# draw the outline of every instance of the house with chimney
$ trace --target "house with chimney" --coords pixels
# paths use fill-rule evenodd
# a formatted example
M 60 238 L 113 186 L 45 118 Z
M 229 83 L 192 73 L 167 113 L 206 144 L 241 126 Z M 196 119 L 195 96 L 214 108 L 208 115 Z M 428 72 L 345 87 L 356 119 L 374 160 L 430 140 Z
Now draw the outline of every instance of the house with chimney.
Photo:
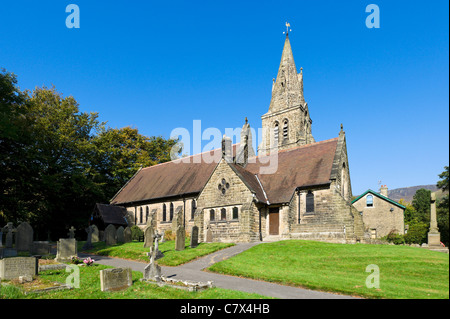
M 362 217 L 351 202 L 352 194 L 346 139 L 342 124 L 336 137 L 316 142 L 312 134 L 312 120 L 303 93 L 303 69 L 297 70 L 294 60 L 288 32 L 286 37 L 276 80 L 274 79 L 268 112 L 261 116 L 263 137 L 256 156 L 252 143 L 251 127 L 246 119 L 241 131 L 240 142 L 232 145 L 232 139 L 224 135 L 221 148 L 141 169 L 119 190 L 109 204 L 126 208 L 128 224 L 134 224 L 144 228 L 151 215 L 158 231 L 173 230 L 173 219 L 182 214 L 182 222 L 188 232 L 196 225 L 199 229 L 199 241 L 206 241 L 206 232 L 212 233 L 212 241 L 225 242 L 248 242 L 295 238 L 344 243 L 362 241 L 364 237 L 364 227 Z
M 401 235 L 405 234 L 404 214 L 406 207 L 393 200 L 388 197 L 388 189 L 386 185 L 382 185 L 380 188 L 380 192 L 376 192 L 370 189 L 359 196 L 352 201 L 352 205 L 357 209 L 361 216 L 365 227 L 365 232 L 369 234 L 371 239 L 375 239 L 384 237 L 392 233 Z

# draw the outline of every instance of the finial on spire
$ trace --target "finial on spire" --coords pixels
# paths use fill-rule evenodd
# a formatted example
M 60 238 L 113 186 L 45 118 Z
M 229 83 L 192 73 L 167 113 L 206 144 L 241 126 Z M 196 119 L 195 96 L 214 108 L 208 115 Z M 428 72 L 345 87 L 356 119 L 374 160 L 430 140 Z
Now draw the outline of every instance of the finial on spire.
M 300 69 L 300 73 L 302 74 L 303 68 L 302 66 Z
M 245 119 L 245 124 L 248 124 L 248 120 L 246 116 Z
M 286 22 L 285 24 L 286 26 L 286 30 L 287 31 L 282 33 L 285 34 L 285 32 L 287 37 L 290 30 L 291 31 L 293 30 L 291 29 L 290 28 L 290 23 Z
M 343 130 L 343 126 L 342 122 L 340 126 L 341 130 L 342 132 Z

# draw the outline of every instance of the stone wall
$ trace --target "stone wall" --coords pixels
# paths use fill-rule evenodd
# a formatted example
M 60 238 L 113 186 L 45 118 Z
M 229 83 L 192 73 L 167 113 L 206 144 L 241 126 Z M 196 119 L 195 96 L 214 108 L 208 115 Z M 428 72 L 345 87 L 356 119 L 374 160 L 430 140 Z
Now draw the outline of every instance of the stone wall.
M 290 220 L 293 220 L 290 226 L 289 238 L 298 238 L 336 242 L 355 242 L 363 240 L 364 236 L 364 229 L 361 217 L 348 201 L 343 198 L 340 191 L 334 182 L 327 189 L 311 189 L 314 195 L 314 214 L 306 213 L 306 190 L 300 192 L 300 223 L 298 223 L 298 207 L 298 196 L 293 196 L 290 206 Z
M 392 231 L 398 234 L 404 234 L 404 209 L 391 203 L 390 202 L 375 195 L 373 195 L 373 207 L 366 207 L 366 197 L 372 193 L 367 193 L 367 194 L 354 203 L 353 204 L 355 210 L 362 213 L 362 217 L 365 227 L 365 231 L 367 232 L 376 234 L 376 238 L 380 238 L 388 235 Z
M 195 218 L 195 223 L 199 228 L 200 241 L 205 241 L 206 228 L 209 223 L 213 236 L 213 241 L 232 242 L 250 241 L 255 240 L 258 236 L 258 220 L 259 212 L 254 203 L 252 193 L 231 168 L 226 161 L 222 159 L 198 198 L 198 207 L 202 208 L 201 212 L 198 212 L 199 216 Z M 239 216 L 237 220 L 232 218 L 232 211 L 233 207 L 237 207 Z M 226 209 L 226 217 L 223 221 L 221 217 L 221 209 Z M 215 210 L 214 220 L 210 220 L 210 210 Z

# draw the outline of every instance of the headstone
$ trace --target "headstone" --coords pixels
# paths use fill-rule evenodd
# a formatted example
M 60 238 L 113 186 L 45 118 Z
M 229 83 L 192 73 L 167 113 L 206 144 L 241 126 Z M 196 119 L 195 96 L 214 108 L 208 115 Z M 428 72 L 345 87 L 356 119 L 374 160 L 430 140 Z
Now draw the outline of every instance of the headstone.
M 132 235 L 131 228 L 127 226 L 124 230 L 124 242 L 127 243 L 132 241 Z
M 173 217 L 171 228 L 172 226 L 172 232 L 175 233 L 179 225 L 183 226 L 183 208 L 182 206 L 178 206 L 175 211 L 174 219 Z
M 105 240 L 105 242 L 107 246 L 114 245 L 116 244 L 116 229 L 114 225 L 110 224 L 106 227 L 106 228 L 104 232 Z
M 179 225 L 177 229 L 176 236 L 176 243 L 175 250 L 180 251 L 185 249 L 185 230 L 183 226 L 181 225 Z
M 114 268 L 110 269 L 105 269 L 100 271 L 100 277 L 101 291 L 116 291 L 126 289 L 132 285 L 132 273 L 131 268 Z
M 199 231 L 197 226 L 193 226 L 191 231 L 190 246 L 192 248 L 194 248 L 198 246 L 198 237 Z
M 70 229 L 69 228 L 69 232 L 68 234 L 69 238 L 75 238 L 75 230 L 76 230 L 72 225 Z
M 206 237 L 206 242 L 210 243 L 213 242 L 213 239 L 211 227 L 210 225 L 207 226 Z
M 93 230 L 91 226 L 89 226 L 85 229 L 87 233 L 87 238 L 85 243 L 82 248 L 84 250 L 89 250 L 93 248 L 92 241 L 92 234 Z
M 0 260 L 0 279 L 10 280 L 13 279 L 18 278 L 21 276 L 33 276 L 37 275 L 38 271 L 38 259 L 34 257 L 12 257 L 10 258 L 5 258 Z
M 120 243 L 124 243 L 124 228 L 125 227 L 121 226 L 117 229 L 116 234 L 117 242 Z
M 34 241 L 32 245 L 32 254 L 35 255 L 49 255 L 51 246 L 49 242 L 50 241 Z
M 8 222 L 6 226 L 3 229 L 3 230 L 6 234 L 5 243 L 5 248 L 13 248 L 13 233 L 17 232 L 16 231 L 16 229 L 14 227 L 12 222 Z
M 72 258 L 77 256 L 77 244 L 76 239 L 73 238 L 69 239 L 65 238 L 61 238 L 57 243 L 57 254 L 55 260 L 58 262 L 67 262 L 71 260 Z
M 144 269 L 143 275 L 143 279 L 146 280 L 157 281 L 157 282 L 161 281 L 161 268 L 156 262 L 156 260 L 164 256 L 159 250 L 159 241 L 161 238 L 161 234 L 157 233 L 156 231 L 154 236 L 155 240 L 155 247 L 151 249 L 149 254 L 150 262 Z
M 17 227 L 16 232 L 16 247 L 17 251 L 31 251 L 32 247 L 33 239 L 33 230 L 31 226 L 26 222 L 23 222 Z
M 153 227 L 148 225 L 144 231 L 144 246 L 145 248 L 152 247 L 153 245 L 155 233 Z
M 91 242 L 94 243 L 99 242 L 99 240 L 100 240 L 98 227 L 96 225 L 92 225 L 90 226 L 92 229 Z

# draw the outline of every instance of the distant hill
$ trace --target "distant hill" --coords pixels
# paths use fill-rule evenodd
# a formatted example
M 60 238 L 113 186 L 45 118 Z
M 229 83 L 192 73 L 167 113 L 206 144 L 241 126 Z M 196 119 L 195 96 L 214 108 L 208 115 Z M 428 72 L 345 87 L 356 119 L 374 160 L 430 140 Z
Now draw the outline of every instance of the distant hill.
M 411 203 L 416 192 L 418 190 L 423 188 L 429 190 L 433 192 L 437 192 L 437 197 L 439 198 L 442 192 L 442 191 L 437 188 L 436 185 L 431 184 L 433 185 L 423 185 L 408 187 L 400 188 L 389 190 L 388 191 L 388 197 L 394 201 L 398 201 L 403 198 L 405 201 Z

